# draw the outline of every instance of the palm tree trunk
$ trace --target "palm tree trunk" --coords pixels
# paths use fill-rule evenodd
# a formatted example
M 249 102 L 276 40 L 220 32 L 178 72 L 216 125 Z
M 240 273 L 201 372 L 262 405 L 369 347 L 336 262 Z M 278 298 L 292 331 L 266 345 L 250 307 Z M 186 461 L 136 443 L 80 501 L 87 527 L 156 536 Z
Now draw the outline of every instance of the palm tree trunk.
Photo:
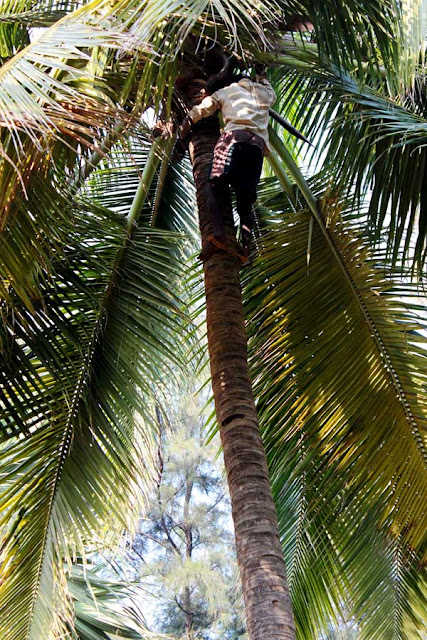
M 216 252 L 204 265 L 207 312 L 207 325 L 211 372 L 217 419 L 219 425 L 232 506 L 238 561 L 242 581 L 249 640 L 294 640 L 295 636 L 293 614 L 278 529 L 277 516 L 270 486 L 265 452 L 260 434 L 247 360 L 247 343 L 242 304 L 238 260 L 222 252 Z M 207 118 L 194 126 L 190 152 L 197 193 L 197 199 L 202 240 L 211 232 L 204 195 L 204 187 L 209 171 L 213 149 L 219 134 L 216 118 Z M 233 233 L 230 203 L 223 210 L 229 233 Z M 189 98 L 194 105 L 201 100 L 201 96 L 196 90 Z

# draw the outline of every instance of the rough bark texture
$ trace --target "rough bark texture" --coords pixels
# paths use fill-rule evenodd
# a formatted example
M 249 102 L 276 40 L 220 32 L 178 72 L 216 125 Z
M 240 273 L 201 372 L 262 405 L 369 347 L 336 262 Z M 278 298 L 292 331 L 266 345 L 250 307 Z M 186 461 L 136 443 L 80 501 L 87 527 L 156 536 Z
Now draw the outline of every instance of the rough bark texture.
M 217 416 L 224 453 L 226 471 L 229 485 L 236 540 L 237 556 L 242 582 L 249 636 L 250 640 L 294 640 L 295 635 L 292 609 L 278 529 L 276 511 L 270 488 L 266 457 L 260 434 L 247 363 L 247 343 L 242 304 L 239 272 L 240 266 L 236 258 L 218 251 L 204 265 L 207 308 L 208 341 L 213 389 Z M 212 158 L 212 151 L 219 134 L 216 118 L 208 118 L 194 127 L 190 151 L 196 187 L 202 239 L 211 232 L 205 204 L 204 187 Z M 231 209 L 228 205 L 224 215 L 232 234 Z M 196 90 L 190 98 L 193 105 L 201 100 L 201 96 Z

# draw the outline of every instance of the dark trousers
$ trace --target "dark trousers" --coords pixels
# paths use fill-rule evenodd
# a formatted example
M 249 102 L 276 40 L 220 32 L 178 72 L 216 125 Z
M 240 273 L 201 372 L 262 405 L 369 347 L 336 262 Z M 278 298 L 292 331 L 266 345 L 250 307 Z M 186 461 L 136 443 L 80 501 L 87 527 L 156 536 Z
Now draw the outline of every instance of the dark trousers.
M 263 153 L 259 146 L 245 142 L 236 142 L 232 147 L 222 175 L 211 179 L 206 184 L 206 202 L 213 229 L 214 237 L 224 237 L 224 226 L 222 214 L 223 207 L 229 198 L 229 186 L 234 191 L 236 199 L 236 206 L 241 226 L 252 230 L 254 222 L 253 205 L 257 197 L 257 187 L 261 174 L 263 159 Z

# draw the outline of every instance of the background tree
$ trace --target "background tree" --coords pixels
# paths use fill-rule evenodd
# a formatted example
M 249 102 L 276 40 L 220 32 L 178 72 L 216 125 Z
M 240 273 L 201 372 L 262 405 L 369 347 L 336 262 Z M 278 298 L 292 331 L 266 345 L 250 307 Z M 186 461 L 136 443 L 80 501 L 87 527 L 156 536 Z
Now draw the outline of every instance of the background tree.
M 231 532 L 230 509 L 222 464 L 217 455 L 219 446 L 216 438 L 206 444 L 207 433 L 201 397 L 196 401 L 196 389 L 187 387 L 170 405 L 165 416 L 157 413 L 162 425 L 159 452 L 159 475 L 156 489 L 151 498 L 146 516 L 142 521 L 137 535 L 132 545 L 140 575 L 144 581 L 150 577 L 157 597 L 149 603 L 155 608 L 154 621 L 159 630 L 176 638 L 203 638 L 207 640 L 218 638 L 233 640 L 246 638 L 243 620 L 240 585 L 238 580 L 233 537 Z

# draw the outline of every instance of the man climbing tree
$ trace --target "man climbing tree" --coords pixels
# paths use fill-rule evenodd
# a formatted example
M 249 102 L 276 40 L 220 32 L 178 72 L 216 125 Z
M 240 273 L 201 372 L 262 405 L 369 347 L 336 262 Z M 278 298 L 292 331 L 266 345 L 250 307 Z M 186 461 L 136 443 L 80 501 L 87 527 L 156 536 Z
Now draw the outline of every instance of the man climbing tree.
M 208 238 L 203 247 L 200 258 L 206 260 L 218 249 L 238 256 L 242 263 L 246 262 L 250 249 L 251 235 L 254 219 L 252 206 L 257 197 L 256 191 L 262 168 L 263 157 L 268 154 L 268 131 L 269 109 L 276 99 L 274 91 L 267 79 L 264 69 L 258 66 L 254 80 L 242 75 L 203 99 L 201 103 L 193 107 L 180 127 L 180 132 L 182 139 L 187 136 L 192 124 L 221 110 L 224 123 L 224 128 L 215 147 L 210 175 L 206 183 L 205 192 L 206 202 L 213 232 Z M 234 190 L 241 229 L 241 247 L 226 237 L 222 213 L 223 204 L 229 196 L 229 185 Z

